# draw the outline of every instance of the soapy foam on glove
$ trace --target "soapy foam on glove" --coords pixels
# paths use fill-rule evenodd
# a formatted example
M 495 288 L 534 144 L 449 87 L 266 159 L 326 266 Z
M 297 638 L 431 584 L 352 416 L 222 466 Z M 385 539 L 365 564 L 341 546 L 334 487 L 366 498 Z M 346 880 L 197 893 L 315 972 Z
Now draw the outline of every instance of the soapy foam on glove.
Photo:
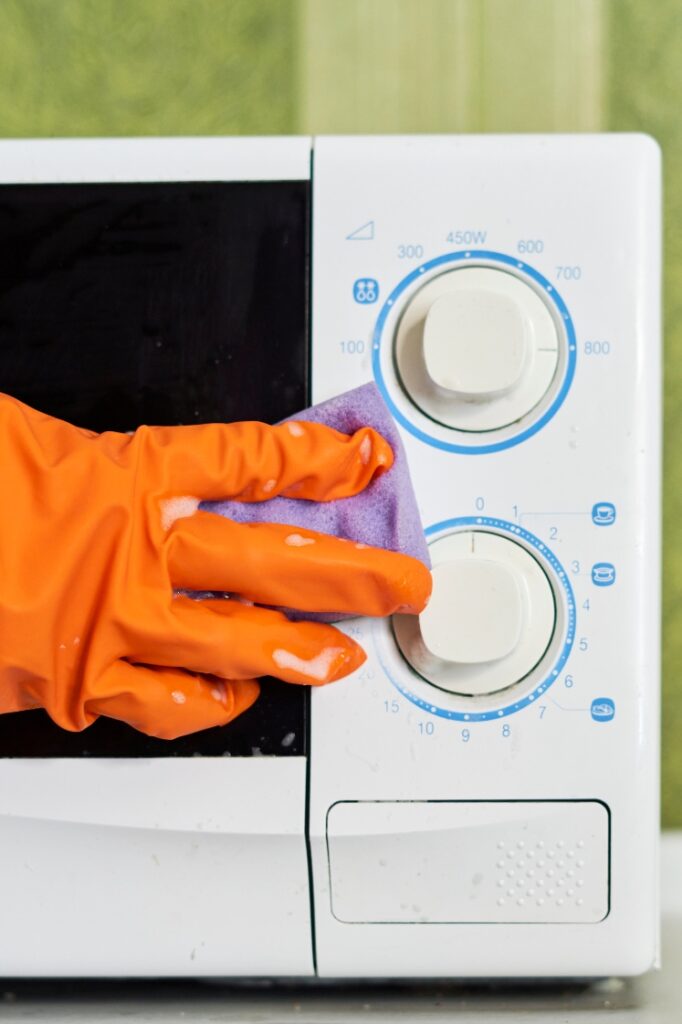
M 326 502 L 314 502 L 277 496 L 264 502 L 214 501 L 201 502 L 200 509 L 217 513 L 240 523 L 273 522 L 333 535 L 369 546 L 373 546 L 407 554 L 418 559 L 430 568 L 430 560 L 405 454 L 398 430 L 375 384 L 368 383 L 294 415 L 289 420 L 322 423 L 348 435 L 365 426 L 373 427 L 389 442 L 394 454 L 394 463 L 390 470 L 375 478 L 365 490 L 355 496 Z M 303 617 L 320 621 L 336 621 L 347 616 L 330 613 L 297 613 L 286 610 L 290 617 Z M 289 543 L 296 546 L 298 536 L 293 530 Z

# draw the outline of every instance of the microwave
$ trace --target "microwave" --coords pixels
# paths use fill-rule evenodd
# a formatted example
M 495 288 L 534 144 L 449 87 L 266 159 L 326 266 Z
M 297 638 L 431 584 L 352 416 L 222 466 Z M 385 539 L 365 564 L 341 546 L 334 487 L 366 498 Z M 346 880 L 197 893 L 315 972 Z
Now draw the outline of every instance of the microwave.
M 168 742 L 103 717 L 80 734 L 60 730 L 41 709 L 0 716 L 0 973 L 7 977 L 469 978 L 634 975 L 658 963 L 660 445 L 660 159 L 651 138 L 625 135 L 93 139 L 0 141 L 0 389 L 43 411 L 94 430 L 248 419 L 274 421 L 373 380 L 400 429 L 433 566 L 434 595 L 423 616 L 343 621 L 369 658 L 350 678 L 315 691 L 267 678 L 257 704 L 231 724 Z

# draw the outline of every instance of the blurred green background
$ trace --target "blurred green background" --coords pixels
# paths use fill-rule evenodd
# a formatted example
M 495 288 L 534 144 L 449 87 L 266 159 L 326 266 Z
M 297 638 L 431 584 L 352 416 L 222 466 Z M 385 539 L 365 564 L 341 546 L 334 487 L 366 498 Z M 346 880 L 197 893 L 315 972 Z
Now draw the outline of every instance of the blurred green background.
M 682 826 L 682 461 L 673 446 L 682 429 L 682 11 L 680 0 L 405 0 L 0 0 L 0 136 L 238 134 L 309 132 L 626 130 L 652 133 L 662 145 L 665 159 L 666 427 L 664 538 L 664 747 L 663 816 L 666 826 Z

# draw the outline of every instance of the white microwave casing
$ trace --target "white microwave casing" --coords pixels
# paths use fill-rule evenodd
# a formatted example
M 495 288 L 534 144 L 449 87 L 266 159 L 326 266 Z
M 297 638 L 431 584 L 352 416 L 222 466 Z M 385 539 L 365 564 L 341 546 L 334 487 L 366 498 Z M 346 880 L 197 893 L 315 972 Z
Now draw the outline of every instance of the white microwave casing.
M 311 693 L 307 757 L 92 758 L 0 758 L 1 975 L 14 976 L 580 977 L 639 974 L 658 963 L 660 452 L 660 156 L 654 141 L 638 135 L 218 139 L 38 140 L 0 142 L 0 183 L 308 180 L 312 181 L 310 359 L 313 403 L 375 379 L 399 424 L 428 542 L 468 529 L 488 532 L 526 546 L 550 577 L 563 631 L 552 662 L 528 686 L 484 700 L 457 700 L 417 676 L 398 651 L 390 623 L 366 618 L 341 624 L 366 648 L 368 660 L 349 680 Z M 425 283 L 466 265 L 510 273 L 540 294 L 558 323 L 564 348 L 552 401 L 498 433 L 472 436 L 440 424 L 415 405 L 397 370 L 393 344 L 403 314 Z

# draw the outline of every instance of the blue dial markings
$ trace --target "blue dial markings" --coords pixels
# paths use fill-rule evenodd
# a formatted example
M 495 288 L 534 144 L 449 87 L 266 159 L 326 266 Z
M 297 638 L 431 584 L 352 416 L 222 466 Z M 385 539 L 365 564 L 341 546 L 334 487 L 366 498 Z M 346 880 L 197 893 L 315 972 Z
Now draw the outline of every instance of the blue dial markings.
M 570 388 L 575 372 L 577 353 L 576 337 L 573 322 L 565 303 L 552 284 L 533 267 L 506 254 L 485 250 L 468 250 L 444 254 L 431 260 L 416 268 L 398 283 L 387 299 L 380 312 L 373 332 L 372 353 L 372 365 L 376 382 L 395 419 L 408 431 L 420 440 L 436 448 L 460 454 L 488 454 L 512 447 L 530 438 L 547 424 L 560 408 Z M 505 265 L 520 271 L 532 279 L 555 305 L 566 332 L 568 344 L 568 356 L 565 374 L 560 388 L 552 403 L 536 421 L 520 433 L 497 442 L 476 446 L 448 442 L 430 435 L 410 421 L 395 404 L 386 385 L 381 364 L 381 352 L 382 336 L 386 320 L 399 296 L 416 280 L 432 269 L 449 264 L 478 259 Z
M 488 721 L 506 717 L 532 704 L 552 686 L 569 657 L 575 637 L 576 613 L 574 593 L 566 572 L 554 553 L 537 537 L 521 527 L 502 519 L 480 516 L 469 516 L 445 520 L 430 526 L 424 531 L 427 538 L 443 532 L 457 530 L 464 527 L 490 528 L 521 540 L 540 555 L 542 559 L 550 566 L 564 593 L 567 615 L 566 634 L 561 652 L 549 673 L 540 684 L 518 701 L 500 708 L 495 708 L 479 712 L 463 712 L 441 707 L 421 697 L 395 678 L 377 646 L 376 651 L 382 668 L 393 686 L 405 697 L 424 711 L 442 718 L 465 722 Z

